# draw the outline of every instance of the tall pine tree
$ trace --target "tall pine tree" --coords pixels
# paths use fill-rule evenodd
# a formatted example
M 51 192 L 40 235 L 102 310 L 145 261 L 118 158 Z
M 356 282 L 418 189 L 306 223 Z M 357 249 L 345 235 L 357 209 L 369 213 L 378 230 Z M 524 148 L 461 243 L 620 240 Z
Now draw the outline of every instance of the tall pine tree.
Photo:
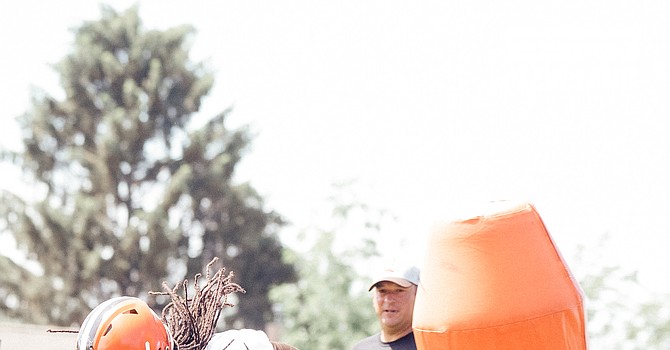
M 233 183 L 233 174 L 250 140 L 247 129 L 231 130 L 224 126 L 228 110 L 214 117 L 203 127 L 195 129 L 191 122 L 213 84 L 212 72 L 204 65 L 190 61 L 188 49 L 195 30 L 188 25 L 161 31 L 143 29 L 137 6 L 120 13 L 109 7 L 103 7 L 100 20 L 86 22 L 74 31 L 76 41 L 72 50 L 56 67 L 65 96 L 61 101 L 45 93 L 34 92 L 31 109 L 18 118 L 22 132 L 23 151 L 13 154 L 5 151 L 5 159 L 10 159 L 21 168 L 32 189 L 31 193 L 4 192 L 0 200 L 0 222 L 4 231 L 12 233 L 28 264 L 19 263 L 0 255 L 0 313 L 29 322 L 73 325 L 82 322 L 87 313 L 101 301 L 117 295 L 146 296 L 149 290 L 161 290 L 161 281 L 173 282 L 203 271 L 204 267 L 215 255 L 247 292 L 241 295 L 232 314 L 226 314 L 227 325 L 260 328 L 272 317 L 268 291 L 271 286 L 294 280 L 294 267 L 281 261 L 282 247 L 276 235 L 283 222 L 275 212 L 265 209 L 263 201 L 250 185 Z

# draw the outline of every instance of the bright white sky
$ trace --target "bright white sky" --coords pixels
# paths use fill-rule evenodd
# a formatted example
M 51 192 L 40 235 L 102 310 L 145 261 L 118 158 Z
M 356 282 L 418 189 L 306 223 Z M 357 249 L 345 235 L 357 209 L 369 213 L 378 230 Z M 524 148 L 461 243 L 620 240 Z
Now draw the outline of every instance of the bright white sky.
M 231 126 L 250 124 L 258 135 L 240 169 L 239 180 L 249 180 L 275 209 L 300 226 L 310 224 L 323 208 L 332 183 L 357 178 L 358 200 L 392 211 L 399 219 L 385 228 L 386 235 L 418 252 L 433 222 L 452 216 L 470 204 L 506 198 L 534 203 L 567 260 L 579 244 L 589 245 L 606 232 L 612 237 L 604 251 L 592 251 L 628 268 L 642 270 L 643 282 L 656 289 L 666 279 L 670 230 L 670 2 L 666 1 L 419 1 L 146 1 L 140 1 L 140 12 L 147 28 L 163 28 L 184 23 L 194 24 L 199 31 L 191 53 L 198 59 L 207 58 L 218 71 L 217 84 L 206 103 L 204 115 L 212 115 L 232 104 Z M 73 37 L 67 29 L 100 16 L 96 0 L 23 0 L 4 6 L 0 16 L 0 42 L 4 46 L 0 88 L 2 144 L 11 145 L 17 137 L 12 118 L 26 109 L 31 84 L 59 94 L 57 77 L 47 66 L 65 56 Z M 115 1 L 117 9 L 125 9 L 132 1 Z

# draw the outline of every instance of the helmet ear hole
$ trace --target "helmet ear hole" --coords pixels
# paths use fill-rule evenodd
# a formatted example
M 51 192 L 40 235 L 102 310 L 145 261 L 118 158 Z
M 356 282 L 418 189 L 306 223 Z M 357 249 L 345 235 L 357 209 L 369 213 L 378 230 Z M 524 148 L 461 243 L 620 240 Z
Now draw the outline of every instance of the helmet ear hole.
M 103 334 L 103 336 L 105 336 L 110 332 L 112 328 L 112 324 L 110 324 L 107 328 Z

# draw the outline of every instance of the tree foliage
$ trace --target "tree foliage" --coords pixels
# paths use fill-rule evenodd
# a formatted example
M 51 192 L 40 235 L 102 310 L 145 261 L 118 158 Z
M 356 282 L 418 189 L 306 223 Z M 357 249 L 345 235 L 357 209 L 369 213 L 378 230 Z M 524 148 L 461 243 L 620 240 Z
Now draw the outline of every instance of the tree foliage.
M 271 286 L 293 280 L 296 275 L 292 266 L 281 261 L 282 247 L 276 235 L 283 222 L 278 214 L 264 208 L 263 200 L 248 183 L 233 183 L 233 173 L 251 139 L 246 128 L 232 130 L 224 126 L 229 109 L 211 118 L 201 127 L 194 126 L 193 120 L 215 80 L 207 65 L 191 61 L 188 50 L 195 31 L 187 24 L 162 31 L 143 29 L 136 6 L 122 12 L 103 6 L 101 19 L 87 22 L 74 30 L 75 43 L 71 51 L 56 67 L 64 94 L 60 100 L 40 91 L 33 92 L 32 107 L 18 119 L 22 132 L 23 148 L 20 152 L 4 151 L 4 157 L 20 167 L 31 189 L 30 193 L 4 192 L 0 200 L 2 230 L 12 234 L 27 264 L 0 255 L 0 312 L 10 317 L 38 323 L 78 324 L 94 306 L 103 300 L 118 295 L 146 296 L 150 290 L 160 290 L 162 280 L 174 282 L 202 271 L 212 257 L 219 257 L 223 266 L 236 274 L 235 281 L 247 290 L 227 320 L 241 326 L 260 328 L 273 317 L 267 294 Z
M 607 242 L 606 236 L 601 240 L 599 248 L 589 249 L 581 246 L 576 257 L 580 284 L 585 294 L 588 325 L 587 328 L 590 347 L 598 349 L 668 349 L 670 345 L 670 307 L 666 301 L 670 296 L 651 292 L 640 283 L 638 276 L 638 271 L 627 269 L 619 265 L 607 261 L 597 252 L 602 251 Z
M 378 229 L 378 223 L 374 222 L 352 224 L 351 212 L 356 211 L 371 214 L 362 204 L 338 204 L 334 211 L 335 226 L 331 228 L 311 228 L 301 232 L 299 240 L 304 241 L 311 237 L 316 239 L 301 253 L 294 250 L 286 250 L 286 259 L 296 265 L 299 276 L 297 283 L 282 285 L 273 289 L 271 295 L 279 311 L 283 340 L 301 349 L 349 349 L 355 342 L 376 332 L 378 328 L 378 324 L 367 289 L 369 278 L 355 269 L 354 266 L 366 266 L 378 256 L 376 244 L 360 232 Z M 345 232 L 345 225 L 357 231 L 355 248 L 351 247 L 338 248 L 338 238 L 349 237 Z

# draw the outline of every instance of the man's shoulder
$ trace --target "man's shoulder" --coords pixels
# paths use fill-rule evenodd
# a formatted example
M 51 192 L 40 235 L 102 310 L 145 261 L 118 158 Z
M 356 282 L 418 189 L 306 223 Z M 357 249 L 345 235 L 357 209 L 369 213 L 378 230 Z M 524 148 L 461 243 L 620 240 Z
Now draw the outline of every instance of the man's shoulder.
M 380 340 L 380 334 L 378 333 L 363 339 L 358 342 L 353 346 L 352 350 L 372 350 L 381 349 L 383 344 Z
M 399 339 L 389 343 L 385 343 L 381 341 L 379 333 L 373 335 L 369 337 L 363 339 L 354 345 L 353 350 L 372 350 L 395 349 L 399 349 L 416 350 L 416 346 L 413 334 L 411 331 L 410 333 L 406 335 Z

